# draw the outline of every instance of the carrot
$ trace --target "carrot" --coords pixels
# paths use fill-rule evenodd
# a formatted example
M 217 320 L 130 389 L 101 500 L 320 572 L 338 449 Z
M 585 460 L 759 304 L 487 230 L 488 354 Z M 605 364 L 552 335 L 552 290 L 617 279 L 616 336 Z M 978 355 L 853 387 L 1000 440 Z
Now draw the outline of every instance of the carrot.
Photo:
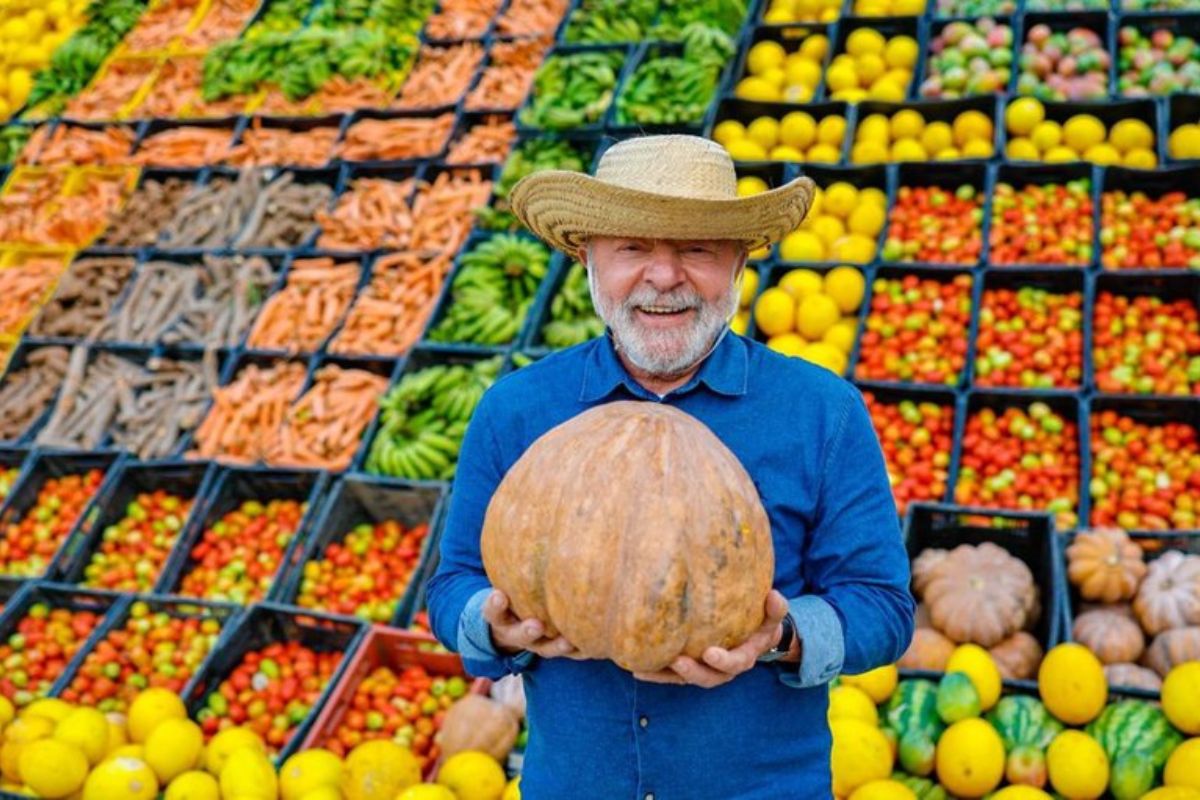
M 484 36 L 491 21 L 498 11 L 501 4 L 498 0 L 442 0 L 439 13 L 428 18 L 424 30 L 425 37 L 442 40 L 456 40 L 477 39 Z
M 326 113 L 343 113 L 365 108 L 389 108 L 393 103 L 393 92 L 382 83 L 368 78 L 359 78 L 350 80 L 340 75 L 336 75 L 327 81 L 309 99 L 313 107 L 319 108 Z M 258 113 L 265 113 L 261 108 Z
M 150 77 L 156 66 L 156 61 L 148 58 L 130 58 L 111 60 L 100 79 L 67 104 L 64 116 L 82 120 L 112 119 Z
M 291 403 L 303 386 L 306 371 L 303 362 L 279 361 L 266 368 L 251 363 L 241 369 L 230 384 L 214 389 L 213 404 L 204 420 L 196 430 L 193 449 L 186 454 L 190 458 L 215 459 L 230 463 L 254 463 L 275 445 L 279 424 Z
M 514 110 L 519 107 L 531 88 L 536 72 L 549 48 L 551 41 L 543 38 L 496 43 L 490 51 L 489 62 L 476 86 L 470 93 L 465 104 L 466 110 Z
M 413 180 L 396 181 L 374 178 L 359 178 L 354 181 L 349 191 L 341 196 L 332 212 L 319 211 L 315 217 L 322 230 L 317 247 L 347 251 L 370 250 L 383 247 L 402 249 L 407 247 L 413 224 L 408 202 L 413 190 Z
M 343 318 L 351 303 L 361 275 L 361 266 L 356 262 L 337 264 L 330 257 L 296 260 L 290 269 L 285 287 L 267 300 L 253 325 L 247 343 L 249 347 L 291 352 L 315 352 Z
M 43 172 L 27 173 L 13 180 L 0 198 L 0 243 L 38 244 L 37 233 L 40 218 L 61 190 L 67 175 L 66 169 L 56 169 Z
M 134 28 L 127 35 L 123 43 L 127 52 L 141 52 L 165 48 L 175 38 L 183 33 L 200 3 L 200 0 L 167 0 L 152 6 L 142 14 Z
M 133 131 L 127 126 L 111 126 L 96 130 L 80 126 L 60 124 L 44 143 L 37 154 L 35 163 L 46 165 L 71 164 L 75 165 L 120 164 L 127 162 L 135 139 Z
M 327 164 L 333 156 L 339 129 L 333 126 L 319 127 L 304 132 L 293 132 L 286 129 L 263 127 L 261 117 L 255 117 L 251 127 L 244 132 L 241 142 L 230 150 L 226 158 L 226 162 L 239 166 L 292 165 L 310 167 L 318 167 Z
M 348 161 L 399 160 L 435 157 L 444 148 L 453 128 L 454 113 L 447 113 L 431 118 L 401 118 L 386 120 L 362 119 L 349 128 L 340 148 L 340 156 Z
M 468 88 L 484 56 L 482 44 L 467 42 L 460 45 L 443 48 L 422 46 L 418 60 L 402 87 L 397 103 L 399 109 L 430 109 L 455 104 Z
M 375 414 L 380 397 L 388 387 L 388 379 L 362 369 L 345 369 L 331 363 L 317 370 L 312 387 L 286 412 L 277 436 L 265 455 L 265 461 L 274 466 L 299 467 L 314 467 L 336 471 L 347 469 L 357 449 L 363 432 Z
M 344 325 L 329 346 L 328 351 L 341 354 L 375 354 L 399 357 L 416 345 L 433 310 L 445 279 L 453 265 L 452 256 L 449 252 L 427 257 L 411 252 L 398 252 L 382 257 L 374 263 L 371 283 L 351 308 Z
M 88 177 L 80 191 L 70 196 L 60 196 L 51 203 L 33 231 L 33 244 L 59 244 L 81 247 L 86 245 L 102 232 L 111 218 L 121 209 L 128 195 L 126 176 L 93 174 Z
M 232 138 L 232 130 L 228 128 L 210 128 L 194 126 L 184 126 L 166 130 L 143 140 L 132 159 L 134 163 L 150 166 L 173 167 L 199 167 L 220 161 L 229 151 Z
M 254 14 L 260 4 L 260 0 L 214 0 L 210 8 L 194 31 L 185 35 L 181 41 L 183 47 L 189 49 L 205 49 L 222 40 L 235 38 Z
M 478 124 L 469 129 L 457 142 L 452 145 L 446 159 L 447 164 L 468 164 L 501 163 L 505 161 L 516 137 L 516 126 L 509 117 L 498 115 L 488 115 L 482 124 Z
M 410 249 L 420 252 L 454 253 L 463 245 L 474 223 L 474 209 L 487 204 L 491 191 L 491 182 L 483 179 L 478 170 L 456 170 L 440 173 L 431 185 L 427 183 L 419 189 L 413 204 L 413 216 L 415 224 L 410 241 Z
M 497 22 L 496 33 L 501 36 L 510 36 L 553 35 L 568 8 L 569 0 L 513 0 Z
M 42 124 L 37 127 L 29 137 L 14 162 L 17 166 L 36 164 L 38 156 L 42 148 L 49 137 L 52 125 L 48 124 Z
M 17 334 L 32 318 L 66 266 L 61 259 L 32 256 L 19 266 L 0 270 L 0 334 Z

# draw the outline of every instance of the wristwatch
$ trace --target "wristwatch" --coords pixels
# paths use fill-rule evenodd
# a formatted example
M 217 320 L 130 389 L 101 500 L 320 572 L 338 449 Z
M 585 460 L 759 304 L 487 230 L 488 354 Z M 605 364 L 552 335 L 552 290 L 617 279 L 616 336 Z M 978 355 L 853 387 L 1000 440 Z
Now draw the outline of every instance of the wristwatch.
M 782 633 L 779 641 L 774 648 L 763 653 L 757 660 L 761 663 L 770 663 L 780 660 L 789 653 L 795 636 L 795 626 L 790 612 L 781 621 Z

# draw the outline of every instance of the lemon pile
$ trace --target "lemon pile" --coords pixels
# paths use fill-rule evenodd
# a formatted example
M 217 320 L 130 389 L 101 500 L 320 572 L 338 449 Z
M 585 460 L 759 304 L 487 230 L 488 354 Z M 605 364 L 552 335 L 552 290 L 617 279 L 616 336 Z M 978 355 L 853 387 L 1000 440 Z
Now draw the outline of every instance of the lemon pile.
M 815 192 L 812 208 L 798 229 L 788 234 L 779 244 L 779 258 L 786 262 L 821 262 L 830 261 L 852 264 L 866 264 L 874 258 L 877 250 L 878 236 L 886 221 L 887 197 L 881 189 L 870 187 L 859 189 L 848 183 L 839 181 Z
M 730 325 L 731 330 L 740 335 L 745 335 L 748 331 L 752 305 L 757 292 L 760 281 L 759 271 L 752 267 L 747 267 L 744 271 L 739 286 L 739 307 Z
M 754 320 L 759 330 L 767 337 L 767 346 L 785 355 L 800 357 L 824 367 L 840 375 L 845 373 L 856 338 L 858 325 L 857 312 L 862 303 L 866 280 L 857 268 L 839 265 L 824 276 L 810 269 L 795 269 L 784 274 L 777 285 L 766 290 L 759 296 L 754 308 Z
M 7 119 L 24 105 L 33 85 L 33 74 L 48 64 L 54 51 L 86 21 L 85 12 L 89 0 L 47 0 L 43 2 L 28 0 L 21 2 L 11 0 L 0 4 L 0 120 Z
M 1043 161 L 1053 163 L 1086 161 L 1101 165 L 1122 165 L 1135 168 L 1154 168 L 1157 164 L 1154 132 L 1145 122 L 1133 118 L 1117 121 L 1110 130 L 1096 115 L 1078 113 L 1061 123 L 1046 119 L 1045 108 L 1036 98 L 1023 97 L 1013 100 L 1005 109 L 1005 124 L 1009 137 L 1005 150 L 1006 156 L 1013 161 Z M 1200 126 L 1196 127 L 1196 145 L 1200 152 Z
M 749 101 L 804 103 L 812 101 L 821 78 L 822 64 L 828 51 L 828 38 L 821 33 L 806 37 L 801 41 L 797 50 L 789 53 L 780 42 L 769 40 L 759 41 L 748 50 L 746 64 L 746 76 L 739 81 L 734 90 L 736 97 Z
M 1168 139 L 1168 153 L 1172 159 L 1200 159 L 1200 124 L 1189 123 L 1181 125 L 1172 131 Z
M 994 124 L 988 116 L 978 110 L 966 110 L 957 115 L 951 123 L 940 121 L 927 122 L 922 114 L 915 109 L 905 108 L 894 113 L 890 118 L 883 114 L 869 114 L 858 123 L 850 156 L 851 163 L 866 163 L 990 158 L 994 152 Z
M 896 102 L 904 100 L 912 81 L 919 50 L 916 40 L 906 35 L 899 35 L 886 39 L 879 31 L 864 26 L 853 31 L 846 38 L 845 51 L 834 57 L 824 75 L 830 100 L 856 102 L 866 99 Z
M 822 163 L 837 163 L 841 157 L 841 145 L 846 133 L 846 119 L 840 115 L 830 115 L 818 121 L 809 113 L 795 110 L 778 119 L 767 116 L 758 117 L 746 125 L 734 119 L 723 120 L 713 128 L 713 138 L 727 150 L 734 161 L 759 161 L 763 160 Z
M 801 22 L 816 22 L 827 23 L 837 20 L 840 14 L 841 0 L 772 0 L 763 17 L 763 23 L 770 25 L 783 25 Z
M 918 16 L 924 13 L 926 4 L 925 0 L 855 0 L 854 9 L 854 15 L 868 17 L 901 16 Z

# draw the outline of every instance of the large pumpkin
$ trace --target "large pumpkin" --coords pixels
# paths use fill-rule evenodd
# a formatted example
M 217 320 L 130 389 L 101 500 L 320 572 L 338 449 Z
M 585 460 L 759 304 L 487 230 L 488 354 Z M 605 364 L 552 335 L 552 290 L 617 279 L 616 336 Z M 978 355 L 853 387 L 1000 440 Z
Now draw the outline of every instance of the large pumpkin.
M 597 406 L 551 429 L 532 444 L 506 474 L 488 506 L 481 541 L 484 566 L 492 585 L 506 593 L 517 617 L 542 619 L 550 636 L 562 634 L 587 658 L 609 659 L 629 671 L 657 671 L 682 654 L 698 659 L 709 646 L 731 647 L 740 644 L 763 623 L 765 599 L 772 586 L 774 559 L 769 522 L 754 484 L 735 456 L 698 420 L 669 406 L 637 401 L 618 401 Z
M 1080 596 L 1086 599 L 1112 603 L 1133 598 L 1147 571 L 1140 546 L 1123 531 L 1116 529 L 1100 529 L 1090 532 L 1080 533 L 1066 550 L 1069 580 L 1079 588 Z
M 1153 636 L 1167 630 L 1200 625 L 1200 557 L 1173 550 L 1166 552 L 1150 564 L 1147 575 L 1142 582 L 1133 603 L 1133 610 L 1146 633 Z

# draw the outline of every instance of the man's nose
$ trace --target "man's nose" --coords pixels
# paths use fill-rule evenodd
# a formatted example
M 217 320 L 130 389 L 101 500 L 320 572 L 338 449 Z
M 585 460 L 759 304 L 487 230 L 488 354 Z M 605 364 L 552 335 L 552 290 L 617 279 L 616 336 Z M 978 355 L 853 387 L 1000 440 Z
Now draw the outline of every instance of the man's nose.
M 650 260 L 646 267 L 644 275 L 645 280 L 659 290 L 668 290 L 677 286 L 684 281 L 685 275 L 680 255 L 675 248 L 662 244 L 657 244 L 654 249 Z

